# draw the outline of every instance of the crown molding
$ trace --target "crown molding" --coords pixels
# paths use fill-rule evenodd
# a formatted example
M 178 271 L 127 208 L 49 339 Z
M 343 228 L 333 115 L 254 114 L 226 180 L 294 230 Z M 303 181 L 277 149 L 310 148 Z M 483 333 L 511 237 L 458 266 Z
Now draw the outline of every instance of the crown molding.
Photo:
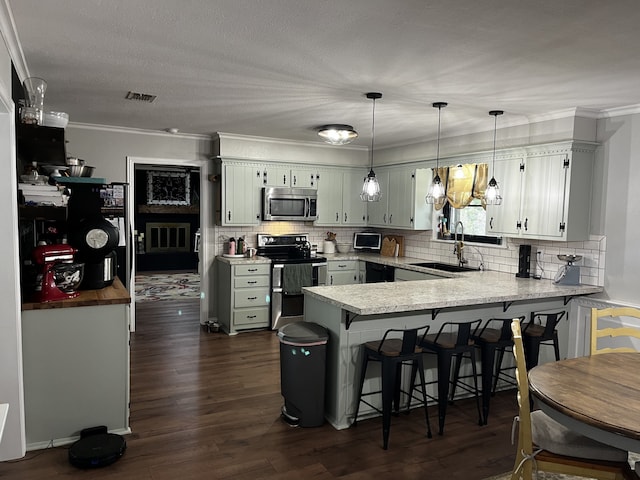
M 107 131 L 112 132 L 145 135 L 152 135 L 176 138 L 185 138 L 201 140 L 212 140 L 213 136 L 202 134 L 172 133 L 165 131 L 160 131 L 136 128 L 95 124 L 69 122 L 68 127 L 89 130 Z
M 14 67 L 21 81 L 30 76 L 29 71 L 19 39 L 12 12 L 7 0 L 0 0 L 0 32 L 4 41 L 12 61 Z

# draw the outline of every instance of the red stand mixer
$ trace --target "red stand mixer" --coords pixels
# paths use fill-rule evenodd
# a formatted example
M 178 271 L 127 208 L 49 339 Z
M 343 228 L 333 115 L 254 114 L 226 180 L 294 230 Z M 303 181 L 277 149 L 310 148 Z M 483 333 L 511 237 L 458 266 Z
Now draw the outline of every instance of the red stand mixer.
M 77 250 L 69 245 L 65 244 L 56 244 L 52 245 L 37 245 L 32 252 L 32 258 L 35 264 L 40 267 L 42 272 L 38 274 L 33 301 L 43 303 L 53 301 L 64 300 L 76 297 L 80 294 L 76 290 L 82 280 L 84 263 L 73 263 L 74 255 Z

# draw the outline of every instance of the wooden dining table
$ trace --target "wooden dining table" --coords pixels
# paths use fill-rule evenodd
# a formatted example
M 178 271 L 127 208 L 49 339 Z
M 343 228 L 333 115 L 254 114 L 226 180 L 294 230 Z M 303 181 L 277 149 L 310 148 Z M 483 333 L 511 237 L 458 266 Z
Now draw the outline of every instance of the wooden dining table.
M 574 431 L 604 443 L 633 452 L 640 452 L 640 353 L 606 353 L 552 362 L 537 366 L 529 371 L 529 382 L 532 395 L 536 401 L 535 405 L 552 418 Z

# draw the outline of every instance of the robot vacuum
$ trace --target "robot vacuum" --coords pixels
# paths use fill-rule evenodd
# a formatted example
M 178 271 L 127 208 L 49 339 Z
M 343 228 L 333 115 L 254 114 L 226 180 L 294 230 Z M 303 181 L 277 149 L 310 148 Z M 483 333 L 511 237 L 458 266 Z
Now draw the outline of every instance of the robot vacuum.
M 107 433 L 107 427 L 101 426 L 82 430 L 80 439 L 71 445 L 69 449 L 69 460 L 71 464 L 79 468 L 88 469 L 103 467 L 111 464 L 118 460 L 124 453 L 127 444 L 121 435 Z

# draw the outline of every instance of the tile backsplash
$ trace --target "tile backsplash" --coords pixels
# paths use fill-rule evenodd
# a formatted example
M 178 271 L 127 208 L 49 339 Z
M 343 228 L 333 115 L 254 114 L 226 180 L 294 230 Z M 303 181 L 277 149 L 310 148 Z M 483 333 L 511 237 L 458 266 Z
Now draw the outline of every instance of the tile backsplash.
M 553 279 L 558 271 L 565 263 L 557 258 L 557 254 L 569 254 L 582 255 L 583 259 L 575 264 L 581 266 L 581 284 L 604 286 L 604 256 L 606 249 L 606 238 L 602 236 L 592 236 L 588 241 L 574 242 L 558 242 L 538 240 L 505 239 L 502 246 L 489 246 L 465 242 L 465 254 L 470 266 L 476 267 L 482 264 L 485 269 L 514 274 L 518 271 L 518 253 L 520 244 L 529 244 L 532 248 L 531 273 L 539 275 L 545 279 Z M 261 233 L 283 234 L 288 233 L 309 233 L 311 244 L 318 244 L 320 251 L 328 230 L 337 234 L 337 241 L 351 242 L 355 232 L 376 230 L 383 234 L 404 235 L 405 256 L 428 260 L 456 263 L 457 259 L 453 251 L 453 242 L 432 239 L 432 231 L 416 231 L 338 227 L 320 228 L 306 222 L 268 222 L 256 227 L 214 227 L 215 256 L 227 252 L 229 238 L 243 237 L 249 247 L 256 247 L 256 234 Z M 536 255 L 537 250 L 542 252 L 541 256 Z

